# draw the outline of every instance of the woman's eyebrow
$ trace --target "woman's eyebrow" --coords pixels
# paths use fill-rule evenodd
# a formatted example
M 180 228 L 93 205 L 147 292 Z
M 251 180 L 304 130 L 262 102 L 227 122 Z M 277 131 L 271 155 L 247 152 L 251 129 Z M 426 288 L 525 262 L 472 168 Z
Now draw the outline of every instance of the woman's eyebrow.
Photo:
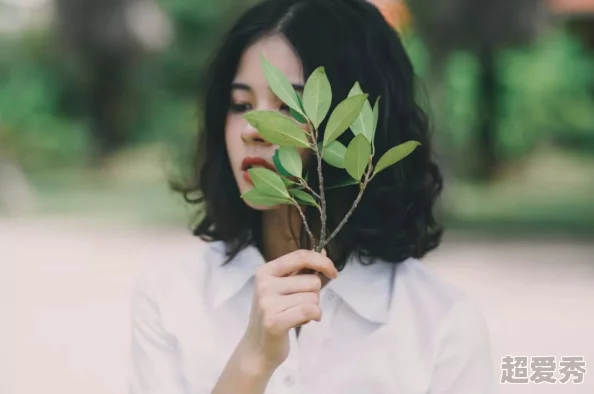
M 231 85 L 231 90 L 244 90 L 250 92 L 252 91 L 252 88 L 248 85 L 243 83 L 237 82 L 233 82 Z
M 231 90 L 243 90 L 251 92 L 252 88 L 248 85 L 244 83 L 238 82 L 233 82 L 231 85 Z M 301 92 L 302 93 L 304 89 L 304 85 L 300 84 L 292 84 L 292 86 L 297 92 Z

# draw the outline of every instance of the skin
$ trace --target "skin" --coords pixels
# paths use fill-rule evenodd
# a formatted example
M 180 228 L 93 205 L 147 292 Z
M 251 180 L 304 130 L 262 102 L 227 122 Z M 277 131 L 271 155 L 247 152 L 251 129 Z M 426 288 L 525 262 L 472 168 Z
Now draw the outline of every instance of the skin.
M 278 146 L 267 142 L 257 130 L 242 117 L 249 111 L 278 111 L 289 117 L 289 108 L 271 91 L 261 68 L 260 56 L 263 56 L 276 67 L 280 69 L 298 91 L 303 90 L 304 80 L 302 67 L 300 61 L 283 37 L 276 35 L 260 40 L 247 49 L 241 59 L 232 86 L 231 107 L 226 120 L 225 139 L 231 166 L 235 179 L 242 194 L 250 190 L 254 186 L 244 179 L 242 161 L 247 157 L 261 158 L 272 164 L 272 158 Z M 247 202 L 252 208 L 262 211 L 264 255 L 267 260 L 272 260 L 295 250 L 297 245 L 292 235 L 300 232 L 301 220 L 294 207 L 283 205 L 272 207 L 256 207 Z M 307 149 L 298 149 L 304 163 L 310 159 L 311 151 Z M 305 130 L 307 125 L 301 125 Z
M 289 353 L 289 331 L 313 320 L 320 321 L 322 314 L 319 304 L 319 292 L 328 279 L 334 279 L 339 275 L 331 260 L 323 253 L 297 249 L 297 245 L 291 234 L 291 227 L 297 234 L 300 228 L 300 219 L 292 207 L 283 205 L 271 208 L 251 207 L 262 211 L 263 239 L 263 253 L 268 263 L 258 268 L 255 278 L 255 288 L 248 327 L 218 381 L 212 394 L 259 394 L 264 392 L 273 373 L 286 359 Z M 280 111 L 288 115 L 288 109 L 269 88 L 260 65 L 260 55 L 264 55 L 268 61 L 281 70 L 295 86 L 304 86 L 301 63 L 285 40 L 278 35 L 260 40 L 247 49 L 242 58 L 236 75 L 232 97 L 232 106 L 226 121 L 225 138 L 233 173 L 242 194 L 254 187 L 244 179 L 241 163 L 246 156 L 263 158 L 271 163 L 276 146 L 265 140 L 242 116 L 246 111 L 257 110 Z M 305 163 L 309 158 L 309 152 L 304 150 L 300 152 Z M 308 269 L 320 274 L 297 274 Z

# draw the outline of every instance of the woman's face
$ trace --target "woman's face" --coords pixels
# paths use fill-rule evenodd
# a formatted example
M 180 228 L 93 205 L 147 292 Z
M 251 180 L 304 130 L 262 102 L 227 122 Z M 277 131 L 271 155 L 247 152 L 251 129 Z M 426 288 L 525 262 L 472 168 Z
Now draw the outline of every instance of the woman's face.
M 231 105 L 227 116 L 225 133 L 226 145 L 233 173 L 241 193 L 249 191 L 253 186 L 248 174 L 247 169 L 255 166 L 266 167 L 276 172 L 273 162 L 273 156 L 277 146 L 266 141 L 259 132 L 248 123 L 243 117 L 247 112 L 257 110 L 278 111 L 285 115 L 290 117 L 289 108 L 271 91 L 261 68 L 260 55 L 262 55 L 285 75 L 294 86 L 298 93 L 301 94 L 304 82 L 301 63 L 283 37 L 279 36 L 271 36 L 258 41 L 247 49 L 242 56 L 231 90 Z M 300 151 L 302 158 L 306 160 L 310 151 L 306 149 Z M 265 208 L 252 206 L 252 208 L 261 209 Z

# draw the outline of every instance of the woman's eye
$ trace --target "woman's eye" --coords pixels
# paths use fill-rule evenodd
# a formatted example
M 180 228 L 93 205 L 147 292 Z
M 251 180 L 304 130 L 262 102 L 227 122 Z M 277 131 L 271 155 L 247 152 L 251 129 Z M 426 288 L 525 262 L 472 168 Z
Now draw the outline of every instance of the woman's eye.
M 284 112 L 290 113 L 290 108 L 286 105 L 282 105 L 280 108 L 281 111 Z
M 232 103 L 230 108 L 231 112 L 236 113 L 242 113 L 251 110 L 251 105 L 246 103 Z

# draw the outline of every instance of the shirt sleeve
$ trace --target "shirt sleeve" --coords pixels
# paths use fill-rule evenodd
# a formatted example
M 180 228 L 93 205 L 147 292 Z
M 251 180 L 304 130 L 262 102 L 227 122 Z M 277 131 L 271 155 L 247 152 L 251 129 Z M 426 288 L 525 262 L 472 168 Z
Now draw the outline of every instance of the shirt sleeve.
M 155 288 L 145 276 L 135 285 L 131 299 L 131 332 L 130 355 L 130 366 L 128 378 L 128 394 L 187 394 L 181 368 L 179 364 L 176 341 L 169 335 L 164 330 L 155 294 Z
M 495 394 L 495 386 L 493 365 L 489 332 L 482 315 L 474 304 L 466 300 L 463 300 L 454 305 L 440 333 L 433 377 L 431 384 L 430 394 Z

